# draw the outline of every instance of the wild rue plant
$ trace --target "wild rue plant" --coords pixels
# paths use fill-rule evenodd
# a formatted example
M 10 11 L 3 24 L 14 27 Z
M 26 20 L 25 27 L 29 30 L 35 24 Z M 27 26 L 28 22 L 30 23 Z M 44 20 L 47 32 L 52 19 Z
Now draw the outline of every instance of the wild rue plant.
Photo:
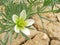
M 4 11 L 5 12 L 0 11 L 0 17 L 1 15 L 2 19 L 0 19 L 0 35 L 2 33 L 6 33 L 4 37 L 3 42 L 0 38 L 0 42 L 2 45 L 6 45 L 8 41 L 8 38 L 10 38 L 10 44 L 12 41 L 12 37 L 15 31 L 16 33 L 15 39 L 16 37 L 17 39 L 18 34 L 22 34 L 22 36 L 23 36 L 27 39 L 31 39 L 27 36 L 30 35 L 30 29 L 27 27 L 29 27 L 36 22 L 32 19 L 30 19 L 31 16 L 35 14 L 38 14 L 40 16 L 42 24 L 43 25 L 42 19 L 45 19 L 49 21 L 53 21 L 41 16 L 40 13 L 44 13 L 51 12 L 56 13 L 60 12 L 60 8 L 58 7 L 56 8 L 59 8 L 54 10 L 54 6 L 56 6 L 56 4 L 60 4 L 60 0 L 17 0 L 17 3 L 15 2 L 16 0 L 15 1 L 13 0 L 0 0 L 0 5 L 6 6 L 4 7 Z M 47 7 L 49 6 L 52 8 L 50 9 L 52 10 L 44 11 L 46 7 Z M 40 5 L 42 2 L 43 5 L 42 6 Z M 0 8 L 2 11 L 3 9 L 3 8 Z M 26 1 L 28 2 L 25 2 Z M 33 9 L 33 7 L 34 7 L 34 8 Z
M 14 31 L 17 33 L 19 33 L 21 30 L 24 34 L 29 35 L 30 35 L 30 30 L 27 28 L 25 27 L 32 26 L 30 25 L 34 24 L 35 21 L 32 19 L 28 19 L 26 20 L 27 17 L 26 12 L 25 10 L 22 10 L 21 14 L 20 12 L 20 17 L 18 17 L 18 16 L 14 14 L 12 17 L 12 19 L 16 25 L 15 24 Z

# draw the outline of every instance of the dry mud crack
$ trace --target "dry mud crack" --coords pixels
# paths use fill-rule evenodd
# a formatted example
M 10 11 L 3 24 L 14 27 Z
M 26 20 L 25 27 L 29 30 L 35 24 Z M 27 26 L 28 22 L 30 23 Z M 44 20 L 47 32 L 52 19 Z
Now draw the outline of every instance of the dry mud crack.
M 50 13 L 43 13 L 42 15 L 41 13 L 42 19 L 42 23 L 41 21 L 41 17 L 40 19 L 39 15 L 36 14 L 31 17 L 33 19 L 36 21 L 34 25 L 32 26 L 33 30 L 31 30 L 31 35 L 29 37 L 32 39 L 28 40 L 27 40 L 19 34 L 20 35 L 16 38 L 18 39 L 14 39 L 16 32 L 13 36 L 12 45 L 60 45 L 60 13 L 54 13 L 56 14 Z M 5 33 L 1 33 L 3 34 L 0 34 L 0 39 L 2 39 L 3 40 Z M 10 45 L 10 42 L 8 41 L 7 45 Z M 43 21 L 43 26 L 42 24 Z M 1 16 L 0 18 L 1 20 Z M 1 9 L 0 8 L 0 10 L 1 10 Z M 3 8 L 3 10 L 4 10 L 4 9 Z M 43 28 L 44 28 L 44 29 L 43 30 Z
M 18 39 L 14 39 L 15 33 L 13 36 L 12 45 L 60 45 L 60 13 L 53 15 L 53 13 L 44 13 L 40 15 L 43 17 L 44 17 L 46 18 L 42 18 L 43 23 L 44 25 L 44 29 L 46 30 L 43 30 L 42 22 L 41 21 L 40 17 L 36 14 L 31 17 L 33 19 L 36 21 L 34 25 L 31 27 L 35 29 L 31 30 L 31 35 L 28 37 L 32 38 L 30 40 L 26 40 L 25 38 L 20 35 L 16 38 Z M 0 35 L 0 39 L 4 40 L 3 39 L 3 38 L 5 34 L 5 33 L 1 34 Z M 8 45 L 10 45 L 9 40 L 7 44 Z M 49 20 L 47 20 L 48 17 Z M 52 21 L 49 21 L 50 20 Z

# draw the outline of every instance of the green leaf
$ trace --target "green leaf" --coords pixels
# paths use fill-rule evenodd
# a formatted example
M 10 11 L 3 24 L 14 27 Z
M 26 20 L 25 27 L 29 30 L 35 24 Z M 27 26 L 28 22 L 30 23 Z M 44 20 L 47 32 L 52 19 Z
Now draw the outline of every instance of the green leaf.
M 3 33 L 6 28 L 7 27 L 0 22 L 0 26 L 1 30 L 0 29 L 0 34 Z
M 29 27 L 25 27 L 30 29 L 33 30 L 34 30 L 34 28 L 30 26 L 27 26 Z
M 52 12 L 55 13 L 53 12 L 54 8 L 55 3 L 56 5 L 55 0 L 51 0 L 51 4 Z
M 6 45 L 8 41 L 9 36 L 8 35 L 8 31 L 4 37 L 4 45 Z
M 13 38 L 16 39 L 18 37 L 18 33 L 15 34 L 17 35 Z
M 4 44 L 2 40 L 0 38 L 0 43 L 3 45 Z
M 35 1 L 32 0 L 26 0 L 31 4 Z
M 12 41 L 12 35 L 13 35 L 11 31 L 9 32 L 10 36 L 9 39 L 10 37 L 10 45 L 11 45 Z
M 31 39 L 21 31 L 20 32 L 24 38 L 25 37 L 28 41 L 29 40 Z
M 0 34 L 4 32 L 4 30 L 0 30 Z
M 7 19 L 9 19 L 7 15 L 2 12 L 0 13 L 2 17 L 3 16 L 6 17 L 2 19 L 5 23 L 6 21 L 9 22 L 9 20 Z
M 43 6 L 47 6 L 51 4 L 51 0 L 44 0 L 44 2 Z
M 60 11 L 60 7 L 59 9 L 54 11 L 55 13 L 59 13 Z
M 0 0 L 1 5 L 2 4 L 4 4 L 8 1 L 6 0 Z
M 54 0 L 56 4 L 60 4 L 60 0 Z

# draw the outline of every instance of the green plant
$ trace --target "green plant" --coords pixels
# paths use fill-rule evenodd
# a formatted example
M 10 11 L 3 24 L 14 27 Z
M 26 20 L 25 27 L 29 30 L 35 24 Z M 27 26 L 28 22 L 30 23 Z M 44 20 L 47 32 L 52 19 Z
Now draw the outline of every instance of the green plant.
M 56 4 L 60 4 L 60 0 L 44 0 L 42 1 L 42 0 L 27 0 L 27 2 L 25 2 L 25 0 L 22 0 L 19 2 L 19 0 L 18 0 L 18 3 L 14 2 L 14 0 L 0 0 L 0 5 L 3 5 L 5 7 L 5 11 L 4 12 L 0 11 L 0 15 L 2 17 L 2 19 L 0 19 L 0 27 L 1 29 L 0 29 L 0 34 L 6 32 L 6 35 L 5 34 L 4 41 L 1 40 L 0 38 L 0 41 L 2 43 L 2 45 L 6 45 L 9 37 L 9 34 L 10 34 L 10 44 L 12 42 L 12 36 L 14 34 L 14 30 L 13 30 L 15 24 L 13 23 L 13 21 L 12 21 L 12 16 L 13 16 L 13 14 L 15 14 L 19 16 L 20 13 L 22 10 L 26 10 L 26 13 L 27 13 L 27 18 L 26 19 L 29 19 L 33 14 L 38 14 L 40 16 L 41 20 L 43 26 L 42 18 L 46 19 L 46 20 L 48 20 L 48 21 L 53 21 L 43 17 L 44 17 L 40 16 L 40 13 L 54 12 L 53 13 L 57 13 L 60 12 L 60 8 L 59 7 L 57 7 L 58 9 L 54 9 L 54 6 L 56 6 Z M 51 10 L 48 11 L 44 11 L 47 6 L 50 6 L 51 7 Z M 22 32 L 21 33 L 27 39 L 31 39 Z M 17 38 L 18 34 L 17 32 L 15 38 Z M 40 5 L 42 3 L 43 5 L 42 6 L 37 6 Z M 33 7 L 37 7 L 34 9 Z M 27 3 L 27 2 L 29 2 Z

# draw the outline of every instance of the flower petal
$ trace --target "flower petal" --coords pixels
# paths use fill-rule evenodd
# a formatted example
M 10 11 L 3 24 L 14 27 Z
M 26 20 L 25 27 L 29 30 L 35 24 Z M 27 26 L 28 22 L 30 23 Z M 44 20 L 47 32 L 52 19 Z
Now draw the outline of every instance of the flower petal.
M 24 34 L 29 35 L 30 35 L 30 30 L 27 28 L 23 29 L 25 30 L 21 30 Z
M 18 16 L 14 14 L 13 13 L 12 19 L 14 22 L 15 24 L 16 22 L 16 21 L 18 18 Z
M 19 34 L 20 30 L 17 26 L 18 25 L 15 25 L 14 30 L 17 34 L 18 32 Z
M 20 18 L 22 18 L 26 19 L 26 12 L 27 11 L 23 10 L 22 11 L 20 14 Z
M 26 20 L 27 24 L 26 26 L 30 26 L 36 22 L 32 19 L 28 19 Z

